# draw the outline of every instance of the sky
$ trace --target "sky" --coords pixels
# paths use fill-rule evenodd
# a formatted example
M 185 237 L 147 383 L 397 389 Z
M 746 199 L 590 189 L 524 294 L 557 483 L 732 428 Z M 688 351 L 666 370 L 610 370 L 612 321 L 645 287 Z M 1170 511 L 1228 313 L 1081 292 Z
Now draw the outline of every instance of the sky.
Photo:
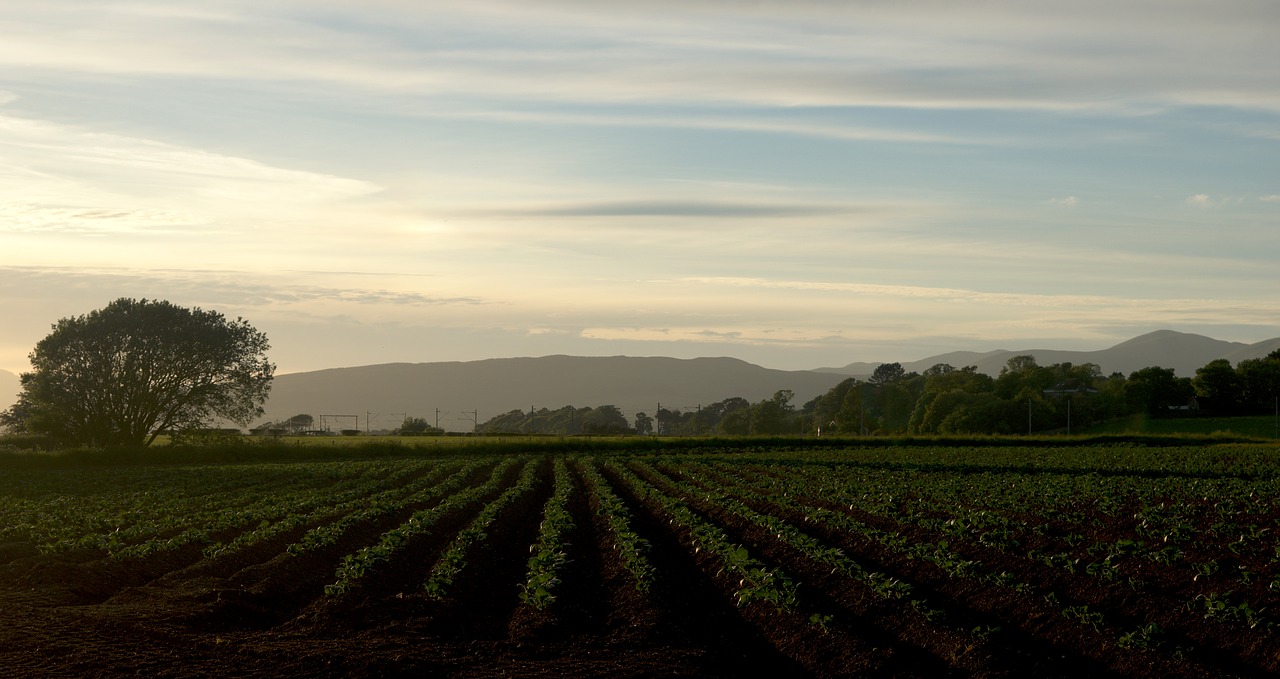
M 1170 329 L 1247 343 L 1280 337 L 1280 4 L 1270 1 L 763 2 L 418 0 L 302 1 L 43 0 L 0 5 L 0 370 L 28 370 L 27 354 L 58 319 L 87 313 L 121 297 L 163 299 L 243 318 L 270 337 L 278 374 L 354 365 L 550 355 L 732 356 L 772 368 L 804 369 L 866 361 L 909 361 L 953 350 L 1102 349 L 1151 330 Z

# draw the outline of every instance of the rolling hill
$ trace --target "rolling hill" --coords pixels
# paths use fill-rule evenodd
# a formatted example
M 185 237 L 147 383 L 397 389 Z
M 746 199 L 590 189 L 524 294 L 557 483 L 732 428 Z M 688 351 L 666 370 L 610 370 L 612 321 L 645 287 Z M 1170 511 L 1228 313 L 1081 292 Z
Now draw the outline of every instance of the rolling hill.
M 659 404 L 668 409 L 688 410 L 736 396 L 759 402 L 782 389 L 792 389 L 796 406 L 824 392 L 845 378 L 836 374 L 768 369 L 733 358 L 595 357 L 549 356 L 538 358 L 514 358 L 416 364 L 398 363 L 280 375 L 275 380 L 265 419 L 280 420 L 302 412 L 315 416 L 358 415 L 360 427 L 351 426 L 352 418 L 339 419 L 342 424 L 331 428 L 365 428 L 366 420 L 372 420 L 371 429 L 394 427 L 405 415 L 435 420 L 437 408 L 441 411 L 439 425 L 449 431 L 470 431 L 474 418 L 481 422 L 514 409 L 617 405 L 629 419 L 637 412 L 655 413 Z
M 1094 351 L 1071 351 L 1042 349 L 1000 350 L 983 353 L 969 352 L 954 352 L 902 363 L 905 370 L 919 372 L 939 363 L 946 363 L 958 368 L 972 365 L 982 372 L 996 377 L 1011 356 L 1032 354 L 1042 366 L 1068 362 L 1075 364 L 1094 363 L 1099 365 L 1104 375 L 1119 372 L 1126 375 L 1146 367 L 1157 366 L 1174 369 L 1179 376 L 1193 377 L 1196 370 L 1214 359 L 1227 358 L 1234 364 L 1245 359 L 1263 357 L 1280 346 L 1280 338 L 1249 344 L 1219 340 L 1200 335 L 1161 330 L 1139 336 L 1106 349 Z M 820 368 L 820 372 L 862 377 L 870 375 L 878 363 L 854 363 L 840 368 Z
M 507 358 L 464 362 L 396 363 L 277 375 L 263 421 L 284 419 L 303 412 L 316 416 L 348 416 L 327 421 L 332 429 L 355 428 L 393 428 L 406 415 L 437 421 L 448 431 L 470 431 L 473 419 L 481 422 L 514 409 L 616 405 L 630 418 L 637 412 L 654 413 L 659 404 L 668 409 L 688 410 L 736 396 L 759 402 L 782 389 L 793 390 L 797 407 L 848 377 L 869 377 L 878 363 L 852 363 L 843 367 L 801 371 L 773 370 L 732 358 L 598 357 L 549 356 L 537 358 Z M 1263 356 L 1280 347 L 1280 337 L 1250 345 L 1161 329 L 1098 351 L 1067 351 L 1042 349 L 953 352 L 901 363 L 906 370 L 920 372 L 940 362 L 959 367 L 973 365 L 986 374 L 997 375 L 1012 355 L 1031 354 L 1043 365 L 1065 362 L 1098 364 L 1104 373 L 1129 373 L 1151 365 L 1169 368 L 1186 377 L 1213 359 L 1226 358 L 1234 362 Z M 0 410 L 12 404 L 19 390 L 18 375 L 0 369 Z

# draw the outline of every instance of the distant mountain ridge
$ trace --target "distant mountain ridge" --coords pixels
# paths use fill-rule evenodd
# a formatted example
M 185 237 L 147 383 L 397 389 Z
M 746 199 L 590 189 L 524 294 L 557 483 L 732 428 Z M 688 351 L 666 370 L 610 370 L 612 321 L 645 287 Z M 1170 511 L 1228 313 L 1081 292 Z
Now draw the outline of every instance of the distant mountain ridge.
M 373 429 L 394 427 L 405 414 L 434 422 L 436 409 L 442 411 L 439 425 L 447 430 L 470 431 L 473 419 L 481 422 L 515 409 L 557 409 L 566 405 L 582 406 L 617 405 L 629 419 L 638 411 L 653 415 L 658 407 L 686 411 L 736 396 L 756 401 L 770 397 L 779 390 L 792 389 L 797 405 L 817 396 L 844 379 L 843 375 L 768 369 L 735 358 L 581 357 L 559 356 L 494 359 L 467 362 L 401 363 L 324 370 L 276 376 L 267 407 L 267 419 L 283 419 L 302 412 L 314 415 L 358 415 L 361 430 L 371 415 Z
M 1241 360 L 1262 357 L 1280 347 L 1280 337 L 1251 344 L 1213 339 L 1202 335 L 1165 330 L 1158 330 L 1131 339 L 1106 349 L 1091 351 L 1074 351 L 1039 349 L 999 350 L 982 353 L 972 352 L 953 352 L 902 363 L 904 370 L 920 372 L 939 363 L 946 363 L 955 367 L 976 366 L 979 371 L 996 377 L 1011 356 L 1033 355 L 1041 366 L 1069 362 L 1074 364 L 1093 363 L 1099 365 L 1104 375 L 1118 372 L 1127 375 L 1139 369 L 1154 366 L 1174 369 L 1179 376 L 1189 377 L 1210 361 L 1226 357 L 1234 365 Z M 816 371 L 849 376 L 864 377 L 870 375 L 879 364 L 858 362 L 839 368 L 821 368 Z
M 658 406 L 684 411 L 738 396 L 756 402 L 782 389 L 793 390 L 797 407 L 848 377 L 868 377 L 879 363 L 852 363 L 841 368 L 791 371 L 769 369 L 734 358 L 596 357 L 547 356 L 538 358 L 506 358 L 464 362 L 400 363 L 341 368 L 277 375 L 263 420 L 282 420 L 296 414 L 356 416 L 330 420 L 331 428 L 364 428 L 371 416 L 373 429 L 392 428 L 407 414 L 434 422 L 439 408 L 441 427 L 456 431 L 470 430 L 473 417 L 480 422 L 515 409 L 616 405 L 630 418 L 638 411 L 653 415 Z M 1099 364 L 1104 374 L 1130 372 L 1153 365 L 1173 369 L 1181 376 L 1193 377 L 1195 370 L 1220 357 L 1235 362 L 1264 356 L 1280 347 L 1280 337 L 1252 344 L 1224 341 L 1199 335 L 1163 330 L 1142 335 L 1099 351 L 1069 351 L 1040 349 L 951 352 L 901 364 L 908 371 L 920 372 L 941 362 L 960 368 L 974 364 L 982 372 L 996 376 L 1012 356 L 1030 354 L 1042 365 L 1066 362 Z M 17 375 L 0 369 L 0 410 L 11 406 L 21 388 Z

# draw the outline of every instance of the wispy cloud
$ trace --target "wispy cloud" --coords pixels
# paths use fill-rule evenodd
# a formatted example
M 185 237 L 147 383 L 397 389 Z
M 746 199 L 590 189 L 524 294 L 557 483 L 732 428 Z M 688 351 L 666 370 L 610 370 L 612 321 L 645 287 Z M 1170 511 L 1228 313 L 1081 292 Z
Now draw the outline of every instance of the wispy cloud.
M 282 219 L 310 221 L 314 228 L 332 220 L 334 214 L 355 199 L 371 196 L 382 189 L 371 182 L 275 166 L 255 160 L 125 135 L 101 133 L 81 127 L 0 114 L 0 233 L 95 235 L 141 233 L 154 235 L 201 231 L 206 237 L 245 231 L 245 222 L 251 222 L 258 237 L 272 238 L 262 227 Z
M 340 199 L 376 192 L 379 188 L 371 183 L 316 173 L 276 167 L 254 160 L 140 138 L 91 131 L 78 127 L 12 116 L 0 116 L 0 142 L 10 174 L 17 168 L 24 168 L 32 173 L 73 178 L 89 176 L 120 191 L 136 183 L 181 190 L 212 200 L 235 198 L 239 203 L 267 192 L 281 201 Z
M 815 334 L 805 329 L 792 328 L 784 329 L 777 328 L 769 329 L 752 328 L 724 329 L 713 329 L 700 326 L 681 327 L 592 327 L 583 329 L 580 334 L 586 339 L 614 341 L 679 343 L 793 347 L 818 343 L 831 338 Z
M 782 290 L 806 291 L 941 301 L 962 301 L 987 305 L 1053 307 L 1083 307 L 1111 302 L 1116 298 L 1096 296 L 1028 294 L 1024 293 L 995 293 L 956 288 L 810 281 L 720 277 L 716 278 L 687 278 L 687 282 L 710 285 Z
M 16 371 L 25 369 L 27 354 L 57 319 L 84 314 L 120 297 L 164 299 L 180 305 L 215 310 L 232 317 L 243 317 L 271 337 L 274 361 L 297 370 L 352 364 L 354 356 L 367 357 L 392 334 L 409 359 L 415 346 L 421 350 L 425 330 L 461 325 L 459 319 L 491 316 L 501 301 L 474 295 L 459 295 L 448 291 L 446 282 L 418 276 L 369 275 L 328 272 L 291 272 L 269 273 L 251 270 L 202 270 L 13 266 L 0 265 L 0 289 L 4 290 L 5 323 L 0 324 L 0 367 Z M 353 335 L 381 333 L 384 338 L 353 347 Z
M 447 111 L 432 106 L 413 112 L 420 117 L 511 123 L 524 123 L 569 126 L 657 128 L 748 132 L 854 141 L 956 145 L 1010 145 L 1016 141 L 1008 136 L 992 135 L 962 135 L 897 127 L 862 125 L 846 122 L 835 122 L 806 119 L 783 108 L 782 117 L 774 110 L 741 113 L 731 116 L 720 114 L 688 114 L 677 116 L 633 107 L 625 113 L 589 113 L 534 111 L 511 109 L 478 109 L 472 108 Z M 1022 143 L 1035 143 L 1034 139 L 1017 139 Z
M 286 278 L 255 272 L 227 270 L 143 270 L 0 266 L 0 281 L 4 281 L 6 289 L 32 291 L 44 290 L 45 295 L 70 289 L 98 291 L 98 296 L 142 296 L 138 291 L 158 290 L 179 300 L 212 307 L 248 307 L 295 306 L 300 309 L 319 304 L 329 307 L 344 305 L 395 306 L 481 305 L 488 302 L 480 297 L 435 295 L 418 291 L 350 285 L 299 284 L 299 271 Z M 318 273 L 300 278 L 350 279 L 354 275 L 342 273 Z
M 497 214 L 532 216 L 590 217 L 625 216 L 735 218 L 765 218 L 823 216 L 859 213 L 872 209 L 855 206 L 764 204 L 657 200 L 569 204 L 515 208 L 497 212 Z
M 1255 321 L 1258 314 L 1276 313 L 1278 304 L 1264 296 L 1254 299 L 1128 297 L 1117 295 L 1039 294 L 1015 292 L 995 292 L 958 288 L 784 280 L 721 277 L 717 278 L 689 278 L 687 282 L 705 285 L 751 288 L 760 291 L 805 291 L 844 296 L 854 300 L 913 300 L 952 306 L 949 316 L 958 320 L 970 313 L 975 320 L 986 314 L 972 314 L 975 307 L 1019 309 L 1017 314 L 1059 326 L 1059 322 L 1052 320 L 1055 314 L 1068 313 L 1076 323 L 1089 314 L 1116 320 L 1135 314 L 1168 322 L 1201 314 L 1216 315 L 1221 322 Z M 971 305 L 962 311 L 956 304 Z M 1026 308 L 1034 309 L 1028 316 Z
M 673 320 L 672 324 L 591 326 L 583 330 L 583 337 L 623 344 L 631 342 L 702 345 L 748 348 L 759 347 L 812 351 L 831 346 L 879 346 L 881 354 L 915 358 L 905 346 L 922 344 L 934 329 L 943 329 L 948 336 L 939 352 L 965 347 L 987 350 L 1046 337 L 1086 337 L 1105 346 L 1106 342 L 1127 339 L 1134 327 L 1269 327 L 1268 314 L 1276 314 L 1277 306 L 1269 300 L 1127 298 L 1118 296 L 1036 295 L 907 286 L 836 285 L 798 281 L 780 282 L 717 279 L 703 284 L 752 287 L 751 305 L 767 312 L 752 314 L 741 304 L 742 295 L 721 297 L 727 317 Z M 837 318 L 858 318 L 858 323 L 840 323 Z M 975 344 L 974 338 L 989 338 Z
M 457 94 L 545 101 L 607 101 L 734 102 L 770 106 L 873 106 L 937 108 L 1096 110 L 1190 104 L 1280 108 L 1272 79 L 1256 65 L 1280 59 L 1265 29 L 1275 18 L 1273 11 L 1256 3 L 1220 3 L 1211 11 L 1190 2 L 1115 4 L 1087 2 L 1066 6 L 1043 2 L 977 7 L 848 4 L 790 3 L 742 8 L 725 4 L 620 6 L 615 4 L 478 2 L 462 6 L 382 2 L 329 7 L 328 21 L 314 20 L 312 3 L 227 4 L 215 12 L 175 12 L 155 3 L 68 5 L 50 0 L 14 16 L 0 52 L 0 63 L 21 68 L 77 72 L 326 83 L 366 90 L 436 96 Z
M 188 214 L 158 210 L 140 209 L 112 209 L 97 207 L 67 207 L 51 204 L 12 202 L 0 202 L 0 232 L 23 233 L 55 233 L 97 235 L 143 231 L 154 232 L 184 228 L 207 223 L 207 220 Z
M 1196 207 L 1203 208 L 1211 208 L 1229 206 L 1237 206 L 1245 203 L 1245 198 L 1238 196 L 1215 196 L 1207 194 L 1195 194 L 1186 199 L 1186 204 Z
M 1275 323 L 1273 264 L 1280 255 L 1267 218 L 1280 197 L 1256 188 L 1259 169 L 1274 165 L 1265 139 L 1280 129 L 1275 6 L 1254 0 L 1137 2 L 903 3 L 803 1 L 784 3 L 475 0 L 465 3 L 398 0 L 183 3 L 44 0 L 0 9 L 0 69 L 9 75 L 0 94 L 0 262 L 6 295 L 0 307 L 0 348 L 23 346 L 50 318 L 98 307 L 113 295 L 154 296 L 297 321 L 294 350 L 318 356 L 358 335 L 367 348 L 396 332 L 405 357 L 427 353 L 422 336 L 447 327 L 431 357 L 474 356 L 480 347 L 623 350 L 633 341 L 696 349 L 820 347 L 851 355 L 863 341 L 895 349 L 913 337 L 989 339 L 1101 336 L 1114 327 Z M 42 275 L 13 273 L 15 264 L 51 266 Z

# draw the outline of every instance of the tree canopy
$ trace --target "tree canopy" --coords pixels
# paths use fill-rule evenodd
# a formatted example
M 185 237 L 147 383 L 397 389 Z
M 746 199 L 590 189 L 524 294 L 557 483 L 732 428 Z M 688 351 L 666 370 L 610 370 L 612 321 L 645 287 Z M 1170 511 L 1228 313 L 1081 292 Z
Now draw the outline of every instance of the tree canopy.
M 395 435 L 408 436 L 439 435 L 443 434 L 444 430 L 433 425 L 424 418 L 418 417 L 405 417 L 401 425 L 391 432 Z
M 221 419 L 244 425 L 262 414 L 275 367 L 267 358 L 268 338 L 241 318 L 231 322 L 218 312 L 184 308 L 165 301 L 122 298 L 86 315 L 61 319 L 29 355 L 33 370 L 20 376 L 22 389 L 17 406 L 9 411 L 11 424 L 31 433 L 44 434 L 63 443 L 93 446 L 150 445 L 160 433 L 204 428 Z
M 996 378 L 979 371 L 976 366 L 955 367 L 941 362 L 919 373 L 906 371 L 900 364 L 883 364 L 866 380 L 850 377 L 798 407 L 792 404 L 795 394 L 785 389 L 754 403 L 738 396 L 715 403 L 635 413 L 633 426 L 615 406 L 510 411 L 478 426 L 481 433 L 570 434 L 655 434 L 667 436 L 750 435 L 1020 434 L 1030 432 L 1071 432 L 1108 420 L 1132 417 L 1183 417 L 1271 412 L 1280 401 L 1280 349 L 1265 357 L 1241 361 L 1234 369 L 1226 359 L 1213 360 L 1197 372 L 1196 378 L 1178 377 L 1173 370 L 1151 365 L 1126 376 L 1118 372 L 1105 376 L 1098 364 L 1065 362 L 1041 366 L 1033 355 L 1012 356 Z

